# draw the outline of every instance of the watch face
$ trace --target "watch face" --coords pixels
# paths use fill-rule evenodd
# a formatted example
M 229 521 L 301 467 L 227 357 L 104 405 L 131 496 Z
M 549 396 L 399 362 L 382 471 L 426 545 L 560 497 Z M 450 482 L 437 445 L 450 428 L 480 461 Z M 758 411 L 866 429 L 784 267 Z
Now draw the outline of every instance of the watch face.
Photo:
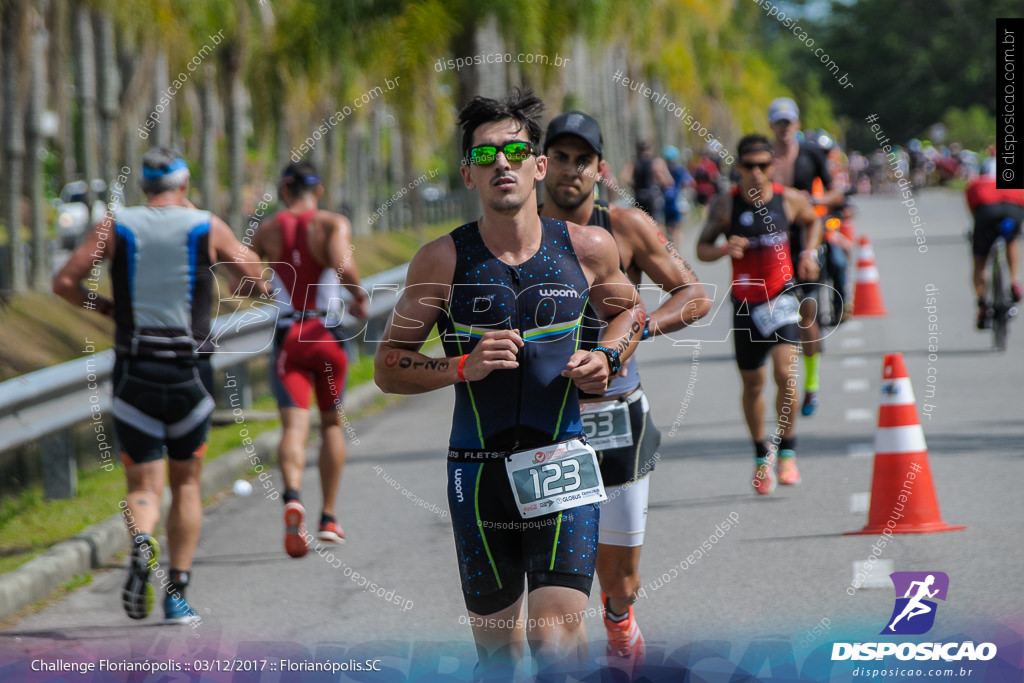
M 617 373 L 621 367 L 621 362 L 619 353 L 608 349 L 603 349 L 603 353 L 607 356 L 609 362 L 609 366 L 611 374 Z

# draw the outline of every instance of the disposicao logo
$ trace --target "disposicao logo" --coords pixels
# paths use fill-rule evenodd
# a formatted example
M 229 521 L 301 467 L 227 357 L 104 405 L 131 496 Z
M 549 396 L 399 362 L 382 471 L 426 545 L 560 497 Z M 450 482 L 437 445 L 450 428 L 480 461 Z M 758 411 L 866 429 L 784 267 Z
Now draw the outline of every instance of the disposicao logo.
M 890 575 L 896 595 L 893 611 L 880 635 L 923 635 L 933 627 L 938 605 L 934 600 L 946 600 L 949 584 L 948 574 L 936 571 L 921 572 L 895 572 Z M 834 643 L 831 660 L 860 660 L 881 659 L 892 654 L 901 660 L 939 660 L 952 661 L 961 659 L 986 661 L 995 657 L 998 648 L 992 643 L 982 643 L 976 646 L 971 640 L 963 643 Z
M 896 597 L 894 609 L 887 626 L 880 633 L 884 635 L 892 634 L 905 635 L 922 635 L 932 628 L 936 616 L 937 604 L 928 598 L 936 599 L 945 601 L 949 585 L 949 578 L 944 572 L 895 572 L 889 575 L 895 587 Z

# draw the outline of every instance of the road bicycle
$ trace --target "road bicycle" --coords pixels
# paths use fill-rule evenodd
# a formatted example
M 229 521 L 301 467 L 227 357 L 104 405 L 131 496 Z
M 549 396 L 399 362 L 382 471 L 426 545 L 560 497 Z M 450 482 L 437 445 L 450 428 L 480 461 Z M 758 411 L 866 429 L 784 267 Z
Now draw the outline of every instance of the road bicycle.
M 990 312 L 995 351 L 1004 352 L 1006 348 L 1010 320 L 1017 315 L 1018 310 L 1013 300 L 1011 290 L 1011 279 L 1007 256 L 1007 241 L 1014 232 L 1016 224 L 1013 218 L 1005 218 L 1000 225 L 1000 233 L 994 243 L 990 253 L 990 294 L 989 299 L 992 303 Z

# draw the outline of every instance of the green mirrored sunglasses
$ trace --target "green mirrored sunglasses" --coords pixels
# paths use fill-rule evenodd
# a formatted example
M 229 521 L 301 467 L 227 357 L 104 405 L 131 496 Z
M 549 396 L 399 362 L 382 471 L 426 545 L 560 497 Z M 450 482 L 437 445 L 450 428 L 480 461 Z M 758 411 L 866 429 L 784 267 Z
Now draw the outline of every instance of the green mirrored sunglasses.
M 492 145 L 483 145 L 474 147 L 469 150 L 469 160 L 473 165 L 485 166 L 494 163 L 497 154 L 500 150 L 509 162 L 520 162 L 524 161 L 536 152 L 533 143 L 526 141 L 511 141 L 500 147 Z

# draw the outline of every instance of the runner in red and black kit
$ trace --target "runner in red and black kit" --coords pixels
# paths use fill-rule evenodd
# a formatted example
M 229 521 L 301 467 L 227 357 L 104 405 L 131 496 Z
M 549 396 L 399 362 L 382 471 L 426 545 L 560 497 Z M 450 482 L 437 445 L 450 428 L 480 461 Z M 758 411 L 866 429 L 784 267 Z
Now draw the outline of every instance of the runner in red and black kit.
M 770 142 L 763 136 L 755 134 L 741 138 L 736 150 L 741 183 L 732 193 L 718 197 L 710 207 L 708 220 L 698 241 L 697 258 L 711 262 L 727 255 L 732 258 L 734 318 L 733 335 L 737 363 L 743 384 L 742 407 L 755 448 L 756 468 L 752 483 L 758 494 L 769 494 L 775 487 L 774 454 L 765 439 L 763 390 L 766 383 L 765 360 L 770 353 L 774 364 L 774 377 L 778 390 L 776 401 L 778 424 L 772 441 L 778 456 L 778 482 L 789 486 L 801 480 L 795 461 L 796 438 L 795 421 L 797 346 L 800 337 L 798 301 L 792 292 L 795 277 L 813 280 L 819 272 L 815 252 L 821 237 L 821 222 L 810 204 L 798 191 L 770 182 L 774 158 Z M 809 250 L 800 251 L 794 271 L 790 250 L 790 224 L 800 227 Z M 723 244 L 715 244 L 719 236 L 727 238 Z
M 1000 189 L 996 187 L 996 164 L 991 164 L 984 174 L 971 181 L 966 188 L 966 200 L 975 221 L 972 234 L 973 270 L 973 282 L 978 305 L 977 329 L 986 329 L 990 324 L 990 303 L 986 299 L 987 282 L 986 265 L 990 251 L 1001 231 L 1001 225 L 1007 217 L 1015 222 L 1012 230 L 1006 238 L 1008 263 L 1012 282 L 1011 293 L 1014 302 L 1019 302 L 1023 296 L 1019 274 L 1020 246 L 1018 238 L 1021 233 L 1021 225 L 1024 220 L 1024 189 Z
M 302 557 L 308 552 L 304 509 L 300 500 L 302 473 L 305 467 L 305 444 L 308 436 L 311 391 L 315 389 L 321 424 L 320 472 L 322 501 L 318 540 L 340 543 L 345 539 L 334 512 L 334 504 L 346 455 L 342 403 L 348 361 L 338 321 L 324 321 L 328 305 L 337 292 L 337 282 L 342 283 L 354 298 L 347 311 L 357 317 L 364 317 L 367 295 L 359 286 L 359 276 L 349 247 L 351 229 L 346 217 L 316 208 L 323 191 L 315 168 L 308 161 L 290 164 L 281 176 L 280 195 L 287 208 L 261 225 L 254 238 L 253 247 L 275 270 L 275 299 L 280 307 L 270 378 L 282 419 L 282 437 L 278 452 L 285 489 L 285 550 L 291 557 Z M 334 272 L 325 285 L 320 282 L 327 268 Z

